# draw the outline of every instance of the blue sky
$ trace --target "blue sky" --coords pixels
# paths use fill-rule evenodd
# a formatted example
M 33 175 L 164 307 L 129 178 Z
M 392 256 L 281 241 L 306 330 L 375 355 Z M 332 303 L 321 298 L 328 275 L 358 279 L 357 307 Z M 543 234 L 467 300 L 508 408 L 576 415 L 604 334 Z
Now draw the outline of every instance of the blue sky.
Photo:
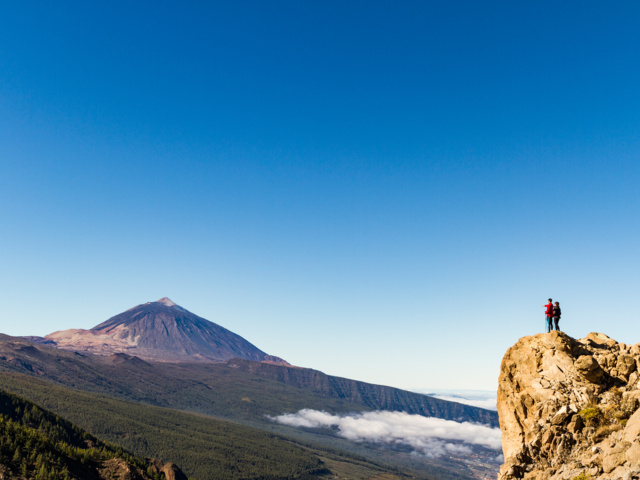
M 66 328 L 89 328 L 130 307 L 167 296 L 184 307 L 239 334 L 267 352 L 326 373 L 411 389 L 448 388 L 495 389 L 501 356 L 519 337 L 542 331 L 544 304 L 549 295 L 562 303 L 564 329 L 576 338 L 598 330 L 627 343 L 639 343 L 638 322 L 640 203 L 640 6 L 635 2 L 388 2 L 177 2 L 167 1 L 90 3 L 64 2 L 0 2 L 0 330 L 13 335 L 42 335 Z

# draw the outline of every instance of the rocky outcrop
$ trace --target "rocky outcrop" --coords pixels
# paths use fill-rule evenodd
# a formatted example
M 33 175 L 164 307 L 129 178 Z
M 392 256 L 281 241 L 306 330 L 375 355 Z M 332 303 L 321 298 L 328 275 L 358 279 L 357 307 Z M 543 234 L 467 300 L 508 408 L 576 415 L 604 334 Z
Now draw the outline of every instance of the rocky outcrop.
M 640 384 L 640 344 L 631 346 L 619 343 L 603 334 L 591 333 L 584 339 L 576 340 L 561 332 L 552 332 L 522 338 L 506 352 L 501 365 L 498 394 L 498 413 L 503 436 L 502 444 L 505 461 L 498 476 L 499 480 L 525 479 L 530 480 L 625 480 L 640 479 Z
M 120 458 L 114 458 L 103 462 L 98 470 L 100 480 L 146 480 L 151 478 L 143 472 L 140 468 L 127 462 Z
M 147 471 L 143 471 L 138 465 L 135 465 L 121 458 L 114 458 L 102 462 L 98 469 L 98 472 L 100 480 L 151 480 L 159 477 L 165 480 L 188 480 L 188 478 L 176 464 L 172 463 L 164 463 L 160 460 L 151 459 L 147 459 L 148 466 Z
M 187 476 L 173 463 L 169 463 L 162 466 L 161 473 L 165 475 L 166 480 L 188 480 Z
M 156 459 L 146 459 L 150 464 L 150 469 L 152 473 L 164 475 L 165 480 L 188 480 L 188 478 L 182 471 L 178 466 L 173 463 L 164 463 L 160 460 Z

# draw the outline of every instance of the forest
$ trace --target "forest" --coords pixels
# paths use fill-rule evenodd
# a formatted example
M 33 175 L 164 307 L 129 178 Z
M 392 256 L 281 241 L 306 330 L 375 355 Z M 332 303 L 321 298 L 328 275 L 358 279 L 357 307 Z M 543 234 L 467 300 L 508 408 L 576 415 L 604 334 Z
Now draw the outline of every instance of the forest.
M 41 444 L 27 443 L 30 437 L 46 438 L 46 432 L 64 432 L 65 452 L 70 451 L 76 456 L 70 456 L 74 466 L 82 465 L 82 458 L 97 462 L 116 456 L 121 452 L 124 459 L 129 451 L 142 458 L 154 457 L 175 463 L 191 478 L 200 479 L 223 478 L 233 480 L 309 479 L 331 474 L 326 466 L 316 453 L 284 437 L 238 424 L 164 408 L 141 405 L 94 394 L 72 390 L 29 377 L 4 373 L 0 375 L 0 385 L 21 395 L 28 395 L 51 410 L 62 412 L 72 423 L 31 403 L 19 400 L 30 406 L 3 407 L 3 411 L 14 412 L 11 416 L 3 412 L 5 424 L 21 428 L 26 434 L 6 433 L 6 448 L 2 450 L 2 459 L 10 459 L 11 472 L 21 473 L 22 463 L 26 464 L 27 478 L 35 478 L 35 465 L 31 464 L 31 451 L 52 452 L 48 454 L 53 460 L 45 464 L 45 469 L 53 476 L 40 478 L 61 478 L 64 462 L 56 460 L 59 451 L 57 438 Z M 379 473 L 387 469 L 364 461 L 368 472 Z M 350 464 L 350 459 L 330 452 L 321 452 L 326 455 Z M 14 464 L 13 457 L 19 446 L 20 462 Z M 88 444 L 93 445 L 97 452 L 86 452 Z M 97 440 L 93 433 L 97 433 L 108 442 Z M 78 428 L 74 424 L 88 429 L 92 434 Z M 19 398 L 5 393 L 14 402 Z M 47 456 L 44 452 L 39 468 Z M 122 447 L 112 447 L 110 443 L 116 443 Z M 8 399 L 4 404 L 13 405 Z M 103 447 L 108 454 L 101 454 Z
M 0 445 L 1 473 L 3 478 L 20 478 L 40 480 L 64 480 L 101 478 L 100 470 L 105 461 L 119 459 L 125 462 L 132 471 L 137 473 L 139 478 L 157 480 L 166 478 L 144 460 L 137 458 L 120 447 L 102 441 L 60 417 L 30 402 L 10 393 L 0 390 Z

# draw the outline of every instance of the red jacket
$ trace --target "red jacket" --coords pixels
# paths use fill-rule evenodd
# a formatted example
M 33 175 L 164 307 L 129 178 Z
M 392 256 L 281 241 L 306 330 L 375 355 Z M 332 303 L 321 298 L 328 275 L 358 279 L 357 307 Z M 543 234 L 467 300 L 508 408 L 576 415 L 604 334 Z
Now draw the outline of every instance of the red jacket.
M 553 306 L 552 302 L 547 303 L 549 304 L 544 305 L 546 308 L 545 315 L 548 316 L 552 317 L 553 315 Z

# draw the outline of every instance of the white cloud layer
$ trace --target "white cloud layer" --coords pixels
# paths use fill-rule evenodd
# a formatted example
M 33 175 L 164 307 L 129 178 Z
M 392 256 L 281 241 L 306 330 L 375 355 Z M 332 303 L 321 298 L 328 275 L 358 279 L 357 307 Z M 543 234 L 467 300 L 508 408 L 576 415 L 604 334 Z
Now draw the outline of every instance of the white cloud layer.
M 464 404 L 481 408 L 489 410 L 497 411 L 496 398 L 488 399 L 470 399 L 457 396 L 453 396 L 437 394 L 432 395 L 432 397 L 440 399 Z
M 489 410 L 497 411 L 497 395 L 495 391 L 473 390 L 446 390 L 420 389 L 415 391 L 432 397 L 477 407 Z
M 501 451 L 501 433 L 499 429 L 467 422 L 457 422 L 436 418 L 431 418 L 399 412 L 379 411 L 339 416 L 316 410 L 304 409 L 294 414 L 286 414 L 271 418 L 279 423 L 292 426 L 312 428 L 325 427 L 335 427 L 340 436 L 349 440 L 408 445 L 416 452 L 432 458 L 448 454 L 470 454 L 474 445 Z

